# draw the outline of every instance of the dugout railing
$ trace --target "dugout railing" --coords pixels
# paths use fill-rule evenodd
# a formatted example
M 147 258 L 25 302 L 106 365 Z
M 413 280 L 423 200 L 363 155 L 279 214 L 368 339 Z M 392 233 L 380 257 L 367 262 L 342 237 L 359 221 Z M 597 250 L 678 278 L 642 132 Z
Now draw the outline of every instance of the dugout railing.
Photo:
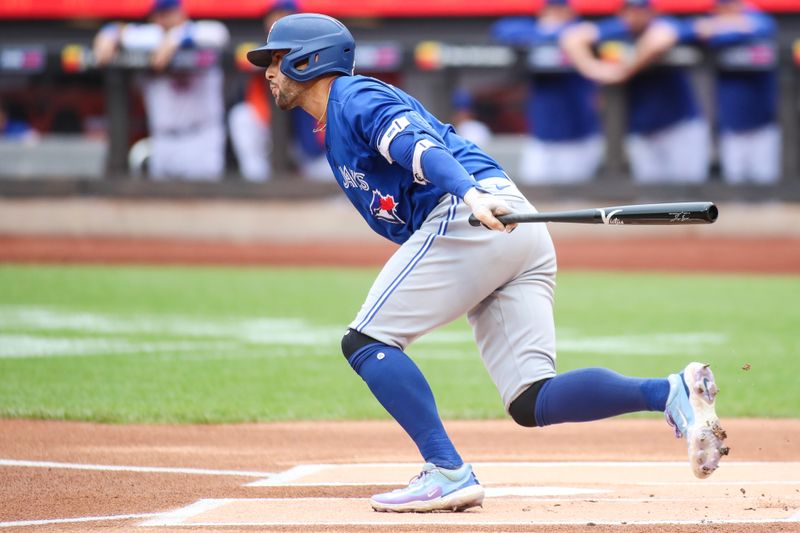
M 0 196 L 95 194 L 99 195 L 297 198 L 335 194 L 335 184 L 306 183 L 290 173 L 285 142 L 288 122 L 282 113 L 273 113 L 275 179 L 259 185 L 242 182 L 232 160 L 224 180 L 217 183 L 152 182 L 131 174 L 128 164 L 131 123 L 131 77 L 137 69 L 146 68 L 147 56 L 133 53 L 122 53 L 112 68 L 94 69 L 89 45 L 95 28 L 67 28 L 53 22 L 47 38 L 31 37 L 43 31 L 42 23 L 2 23 L 0 42 L 0 95 L 10 80 L 26 79 L 30 83 L 59 83 L 71 77 L 102 85 L 107 117 L 107 141 L 101 178 L 66 172 L 48 177 L 25 176 L 21 179 L 3 179 L 3 167 L 11 168 L 9 156 L 16 152 L 7 145 L 0 145 Z M 488 42 L 488 26 L 494 20 L 472 18 L 444 25 L 437 19 L 385 21 L 381 24 L 349 21 L 359 42 L 357 66 L 361 72 L 392 79 L 421 99 L 432 111 L 445 118 L 450 114 L 450 93 L 457 86 L 487 87 L 525 83 L 525 74 L 533 70 L 567 68 L 553 50 L 524 50 L 495 45 Z M 653 199 L 703 195 L 720 199 L 751 199 L 800 200 L 800 165 L 797 152 L 800 144 L 800 16 L 788 15 L 779 17 L 780 35 L 777 43 L 757 43 L 759 47 L 772 46 L 772 54 L 748 54 L 746 48 L 727 52 L 727 57 L 712 56 L 698 48 L 678 47 L 663 60 L 690 66 L 707 101 L 709 74 L 716 68 L 768 68 L 772 60 L 779 66 L 780 92 L 780 122 L 783 138 L 781 182 L 771 186 L 726 186 L 715 171 L 704 185 L 634 185 L 629 178 L 622 149 L 625 119 L 623 89 L 615 86 L 604 89 L 603 123 L 607 141 L 606 162 L 594 181 L 579 186 L 531 186 L 537 198 L 590 197 L 617 199 Z M 242 61 L 242 51 L 253 44 L 252 36 L 259 33 L 253 21 L 227 21 L 233 37 L 230 48 L 210 59 L 223 65 L 229 81 L 248 74 L 248 65 Z M 175 62 L 176 68 L 194 68 L 200 63 L 209 64 L 209 52 L 181 51 Z M 514 135 L 500 135 L 487 150 L 513 154 Z M 501 162 L 513 167 L 511 160 Z M 424 38 L 436 34 L 436 40 Z

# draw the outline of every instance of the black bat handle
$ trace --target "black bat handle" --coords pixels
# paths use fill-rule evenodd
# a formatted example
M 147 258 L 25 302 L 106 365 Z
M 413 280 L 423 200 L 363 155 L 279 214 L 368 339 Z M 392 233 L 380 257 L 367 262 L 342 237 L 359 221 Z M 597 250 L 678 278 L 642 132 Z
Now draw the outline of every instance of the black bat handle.
M 473 214 L 471 214 L 468 219 L 469 224 L 474 227 L 478 227 L 482 224 L 478 218 Z
M 498 220 L 504 224 L 509 224 L 519 222 L 515 220 L 515 214 L 509 214 L 507 215 L 500 215 L 496 217 Z M 472 227 L 477 227 L 482 225 L 481 221 L 473 214 L 469 216 L 468 222 Z

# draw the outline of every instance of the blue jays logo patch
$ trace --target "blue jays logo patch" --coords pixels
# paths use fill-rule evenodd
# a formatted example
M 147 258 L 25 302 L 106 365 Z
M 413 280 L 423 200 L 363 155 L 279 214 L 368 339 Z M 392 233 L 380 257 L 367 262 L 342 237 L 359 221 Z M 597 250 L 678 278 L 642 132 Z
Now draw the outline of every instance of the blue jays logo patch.
M 374 217 L 380 220 L 395 224 L 406 224 L 397 214 L 396 209 L 398 204 L 390 193 L 384 196 L 379 190 L 373 190 L 373 195 L 370 207 L 371 212 Z

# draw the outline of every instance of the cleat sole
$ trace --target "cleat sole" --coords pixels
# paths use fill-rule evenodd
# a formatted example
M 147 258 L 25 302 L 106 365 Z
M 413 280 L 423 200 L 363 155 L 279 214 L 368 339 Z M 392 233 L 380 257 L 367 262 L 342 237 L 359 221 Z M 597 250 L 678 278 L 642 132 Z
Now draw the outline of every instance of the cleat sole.
M 471 485 L 447 495 L 434 500 L 424 501 L 415 501 L 398 504 L 389 504 L 376 501 L 372 499 L 370 501 L 372 508 L 378 512 L 395 512 L 399 513 L 414 512 L 418 513 L 439 512 L 445 511 L 450 512 L 460 512 L 473 507 L 482 507 L 484 496 L 484 488 L 480 485 Z
M 691 363 L 684 372 L 684 378 L 690 392 L 689 399 L 694 411 L 694 422 L 687 430 L 687 439 L 690 461 L 695 476 L 702 479 L 708 477 L 717 469 L 722 456 L 728 455 L 730 449 L 723 444 L 728 435 L 722 427 L 716 414 L 714 404 L 718 389 L 714 381 L 713 374 L 707 364 Z

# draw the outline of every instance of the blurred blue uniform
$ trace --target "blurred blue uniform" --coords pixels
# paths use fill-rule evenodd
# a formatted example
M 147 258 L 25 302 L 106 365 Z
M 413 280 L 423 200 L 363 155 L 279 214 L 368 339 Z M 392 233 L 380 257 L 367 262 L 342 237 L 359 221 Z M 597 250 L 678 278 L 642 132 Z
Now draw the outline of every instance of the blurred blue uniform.
M 709 155 L 707 126 L 701 114 L 687 70 L 682 67 L 656 65 L 639 72 L 630 79 L 626 88 L 627 98 L 627 150 L 634 179 L 641 182 L 668 181 L 682 181 L 699 182 L 706 179 Z M 618 41 L 634 46 L 637 38 L 621 17 L 612 17 L 596 23 L 599 42 Z M 690 42 L 695 38 L 691 24 L 675 18 L 658 16 L 651 21 L 648 29 L 656 24 L 665 24 L 676 34 L 678 43 Z
M 604 148 L 597 111 L 597 86 L 565 64 L 565 68 L 532 73 L 526 105 L 526 123 L 532 139 L 524 152 L 517 177 L 519 181 L 528 183 L 582 181 L 593 177 L 602 159 Z M 499 20 L 491 27 L 491 36 L 497 42 L 514 46 L 535 47 L 546 46 L 557 47 L 559 38 L 565 29 L 579 22 L 577 16 L 564 20 L 553 21 L 523 17 L 510 17 Z M 560 0 L 549 0 L 548 5 L 562 5 Z
M 770 183 L 778 180 L 780 157 L 780 131 L 777 124 L 778 94 L 777 63 L 773 55 L 778 53 L 775 44 L 777 30 L 775 22 L 771 17 L 752 8 L 745 8 L 733 18 L 739 19 L 732 24 L 718 24 L 713 34 L 704 41 L 720 54 L 731 47 L 752 46 L 747 56 L 752 63 L 738 69 L 729 65 L 721 65 L 717 72 L 715 97 L 720 159 L 724 180 L 733 183 L 748 181 Z

